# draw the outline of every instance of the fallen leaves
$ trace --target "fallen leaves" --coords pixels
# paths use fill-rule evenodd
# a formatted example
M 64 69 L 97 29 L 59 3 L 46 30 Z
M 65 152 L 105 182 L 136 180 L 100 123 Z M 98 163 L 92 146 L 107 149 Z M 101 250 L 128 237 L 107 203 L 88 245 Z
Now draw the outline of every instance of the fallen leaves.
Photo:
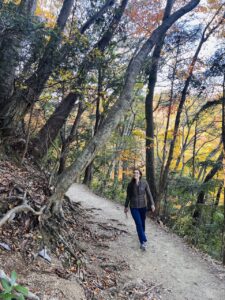
M 17 271 L 23 269 L 24 274 L 31 272 L 38 274 L 43 274 L 56 275 L 60 278 L 68 280 L 79 280 L 85 291 L 86 299 L 94 299 L 98 300 L 113 299 L 124 299 L 157 300 L 161 298 L 148 298 L 155 293 L 149 290 L 153 286 L 146 283 L 145 287 L 135 286 L 127 288 L 123 288 L 120 276 L 121 272 L 129 270 L 129 265 L 124 261 L 119 260 L 115 257 L 109 257 L 106 252 L 110 247 L 110 241 L 116 241 L 120 235 L 126 235 L 129 233 L 123 228 L 124 224 L 119 224 L 115 225 L 114 219 L 107 223 L 95 221 L 93 217 L 93 209 L 83 209 L 80 203 L 71 203 L 69 198 L 66 196 L 63 206 L 65 220 L 60 220 L 52 219 L 51 222 L 40 231 L 38 224 L 38 218 L 29 212 L 16 214 L 11 222 L 4 225 L 0 230 L 0 256 L 7 252 L 8 255 L 19 254 L 24 258 L 24 267 L 13 265 Z M 47 185 L 46 178 L 43 178 L 42 174 L 30 166 L 23 167 L 21 168 L 9 162 L 0 162 L 0 211 L 3 215 L 9 209 L 21 204 L 25 190 L 27 190 L 27 197 L 29 204 L 37 210 L 48 201 L 48 196 L 46 193 Z M 47 297 L 53 297 L 54 291 L 49 291 L 46 286 L 44 292 Z M 46 234 L 49 239 L 48 251 L 47 252 L 45 246 Z

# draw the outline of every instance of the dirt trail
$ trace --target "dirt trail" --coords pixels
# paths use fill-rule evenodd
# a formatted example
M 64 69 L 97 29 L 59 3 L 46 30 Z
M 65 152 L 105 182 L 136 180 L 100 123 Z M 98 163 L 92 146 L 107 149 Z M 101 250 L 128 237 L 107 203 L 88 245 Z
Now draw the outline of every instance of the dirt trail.
M 148 219 L 146 230 L 149 242 L 148 250 L 145 252 L 140 251 L 133 220 L 131 214 L 126 218 L 123 212 L 123 207 L 106 199 L 99 197 L 92 193 L 89 189 L 82 185 L 73 184 L 67 193 L 71 200 L 80 202 L 84 208 L 93 208 L 93 219 L 110 223 L 121 228 L 124 224 L 124 228 L 131 234 L 127 235 L 121 235 L 118 240 L 109 242 L 109 249 L 104 250 L 109 257 L 115 257 L 120 261 L 124 260 L 130 265 L 130 270 L 125 272 L 121 272 L 121 277 L 128 285 L 133 282 L 138 282 L 142 279 L 155 285 L 160 286 L 162 290 L 161 297 L 164 300 L 198 300 L 202 299 L 207 300 L 225 300 L 225 268 L 207 260 L 201 255 L 184 243 L 182 239 L 175 235 L 165 230 Z

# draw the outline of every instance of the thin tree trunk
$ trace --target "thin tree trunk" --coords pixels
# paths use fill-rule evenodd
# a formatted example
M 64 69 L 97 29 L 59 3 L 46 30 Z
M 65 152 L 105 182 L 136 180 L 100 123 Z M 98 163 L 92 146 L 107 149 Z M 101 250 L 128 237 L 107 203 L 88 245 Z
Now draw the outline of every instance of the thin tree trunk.
M 192 178 L 195 178 L 195 159 L 196 151 L 197 135 L 197 120 L 195 123 L 195 129 L 194 138 L 193 147 L 193 151 L 192 166 Z
M 60 157 L 58 175 L 59 175 L 65 170 L 66 166 L 66 160 L 69 152 L 69 148 L 71 144 L 74 140 L 77 133 L 77 130 L 81 120 L 81 117 L 85 109 L 83 104 L 81 101 L 78 106 L 78 109 L 77 114 L 72 127 L 70 133 L 67 138 L 62 137 L 61 140 L 62 140 L 62 144 Z
M 100 125 L 101 119 L 100 106 L 102 95 L 101 97 L 104 74 L 102 74 L 102 66 L 100 66 L 98 72 L 98 93 L 96 106 L 95 119 L 94 134 L 95 136 L 97 132 Z M 85 174 L 83 182 L 85 184 L 88 186 L 90 186 L 92 180 L 93 166 L 94 161 L 92 161 L 87 167 L 85 171 Z
M 50 199 L 49 208 L 53 214 L 59 214 L 62 209 L 62 203 L 64 194 L 70 186 L 80 175 L 85 169 L 88 164 L 92 161 L 96 154 L 105 144 L 113 131 L 119 123 L 125 112 L 130 108 L 130 104 L 132 97 L 132 92 L 136 79 L 147 56 L 153 47 L 174 23 L 181 17 L 193 9 L 199 4 L 199 0 L 191 0 L 190 2 L 174 13 L 156 29 L 152 33 L 151 35 L 138 52 L 131 60 L 127 69 L 125 77 L 125 81 L 119 97 L 111 109 L 98 132 L 90 141 L 79 158 L 68 168 L 61 175 L 58 179 L 57 186 L 55 192 Z M 168 0 L 169 3 L 172 0 Z
M 154 123 L 153 106 L 154 94 L 157 78 L 158 66 L 162 48 L 163 48 L 164 40 L 165 36 L 162 36 L 159 42 L 157 43 L 153 52 L 152 59 L 151 67 L 149 72 L 148 85 L 148 92 L 146 96 L 145 103 L 146 130 L 146 178 L 149 184 L 151 192 L 155 201 L 156 211 L 159 211 L 158 206 L 157 192 L 155 180 L 155 164 L 154 153 L 155 149 L 154 144 Z M 170 1 L 172 2 L 167 2 L 167 5 L 165 9 L 164 14 L 163 21 L 165 21 L 169 16 L 171 12 L 174 1 Z
M 26 136 L 26 141 L 24 150 L 22 156 L 20 164 L 22 165 L 24 162 L 24 160 L 26 156 L 28 150 L 28 146 L 30 139 L 31 127 L 31 123 L 33 115 L 34 106 L 34 104 L 31 108 L 28 124 Z
M 189 108 L 185 109 L 186 117 L 186 121 L 184 125 L 183 124 L 182 135 L 182 146 L 179 154 L 177 158 L 176 163 L 174 170 L 175 171 L 177 171 L 178 168 L 181 160 L 182 158 L 182 165 L 180 173 L 182 175 L 184 170 L 185 164 L 184 155 L 187 148 L 191 143 L 192 139 L 192 138 L 189 139 L 189 135 L 190 135 L 192 123 L 190 123 L 188 113 L 188 109 Z M 186 136 L 185 135 L 185 128 L 188 127 L 188 130 Z M 193 103 L 191 106 L 192 107 Z M 189 140 L 188 142 L 188 138 Z
M 163 191 L 166 190 L 166 184 L 162 189 L 161 184 L 164 170 L 165 166 L 166 156 L 167 148 L 167 144 L 168 132 L 170 123 L 171 113 L 174 94 L 174 86 L 175 76 L 177 69 L 178 56 L 180 49 L 179 44 L 178 42 L 178 47 L 177 47 L 175 63 L 173 70 L 171 87 L 170 94 L 168 111 L 167 118 L 166 126 L 163 144 L 162 156 L 162 160 L 160 174 L 159 182 L 157 199 L 158 205 L 157 210 L 157 214 L 159 214 L 160 210 L 160 203 Z
M 219 147 L 217 147 L 211 151 L 207 157 L 206 157 L 205 161 L 209 161 L 208 160 L 213 158 L 218 152 L 220 148 L 220 145 L 217 146 Z M 197 179 L 199 181 L 203 181 L 203 180 L 205 176 L 205 174 L 206 166 L 202 166 L 199 172 Z
M 125 189 L 127 185 L 128 177 L 127 172 L 128 174 L 128 166 L 129 168 L 128 162 L 127 160 L 123 160 L 122 165 L 122 189 Z
M 193 214 L 193 221 L 195 225 L 199 219 L 201 216 L 202 206 L 205 202 L 205 192 L 203 188 L 199 193 L 197 198 L 196 207 Z M 205 178 L 203 185 L 210 181 L 215 175 L 222 167 L 222 165 L 223 153 L 221 153 L 217 160 L 215 165 L 214 166 L 209 172 Z
M 219 205 L 219 204 L 221 193 L 223 189 L 223 185 L 221 184 L 218 189 L 216 196 L 216 200 L 214 204 L 215 207 L 218 207 Z
M 188 129 L 188 131 L 183 143 L 182 146 L 181 150 L 177 159 L 175 167 L 175 170 L 176 172 L 180 164 L 181 160 L 183 160 L 184 153 L 188 146 L 190 145 L 191 141 L 188 142 L 189 135 L 191 130 L 191 126 L 189 126 Z M 184 165 L 182 162 L 182 168 L 183 170 Z M 184 130 L 183 131 L 184 133 Z

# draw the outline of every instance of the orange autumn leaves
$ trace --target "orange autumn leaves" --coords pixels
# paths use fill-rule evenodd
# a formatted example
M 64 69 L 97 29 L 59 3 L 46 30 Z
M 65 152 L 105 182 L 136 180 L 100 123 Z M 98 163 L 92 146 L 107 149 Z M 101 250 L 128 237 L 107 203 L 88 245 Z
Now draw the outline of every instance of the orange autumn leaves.
M 154 29 L 159 25 L 162 19 L 164 10 L 163 4 L 163 0 L 156 0 L 152 1 L 146 0 L 131 0 L 130 5 L 127 10 L 127 15 L 131 24 L 132 24 L 131 29 L 132 34 L 136 36 L 149 36 Z
M 162 20 L 164 14 L 165 4 L 166 2 L 162 0 L 131 0 L 128 8 L 126 14 L 129 20 L 129 24 L 131 24 L 130 29 L 131 34 L 137 37 L 142 37 L 149 36 L 152 32 L 155 29 L 159 26 Z M 207 14 L 218 9 L 224 4 L 223 0 L 207 0 L 198 6 L 195 10 L 196 13 L 200 13 Z M 190 0 L 178 0 L 180 1 L 175 1 L 174 6 L 177 10 L 181 5 L 187 4 Z

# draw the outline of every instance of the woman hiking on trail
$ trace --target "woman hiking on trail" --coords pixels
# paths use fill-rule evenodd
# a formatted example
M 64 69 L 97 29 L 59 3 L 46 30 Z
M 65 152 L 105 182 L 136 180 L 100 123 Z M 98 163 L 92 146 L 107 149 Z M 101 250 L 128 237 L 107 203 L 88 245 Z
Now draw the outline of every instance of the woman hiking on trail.
M 124 211 L 127 214 L 129 205 L 130 207 L 131 214 L 135 222 L 138 236 L 140 243 L 140 247 L 142 250 L 146 250 L 147 240 L 145 233 L 145 222 L 147 209 L 149 206 L 154 213 L 155 207 L 152 195 L 148 184 L 146 180 L 142 179 L 142 173 L 139 169 L 135 169 L 133 175 L 132 179 L 128 185 L 127 190 L 127 194 Z M 145 195 L 147 195 L 148 205 L 146 200 Z

